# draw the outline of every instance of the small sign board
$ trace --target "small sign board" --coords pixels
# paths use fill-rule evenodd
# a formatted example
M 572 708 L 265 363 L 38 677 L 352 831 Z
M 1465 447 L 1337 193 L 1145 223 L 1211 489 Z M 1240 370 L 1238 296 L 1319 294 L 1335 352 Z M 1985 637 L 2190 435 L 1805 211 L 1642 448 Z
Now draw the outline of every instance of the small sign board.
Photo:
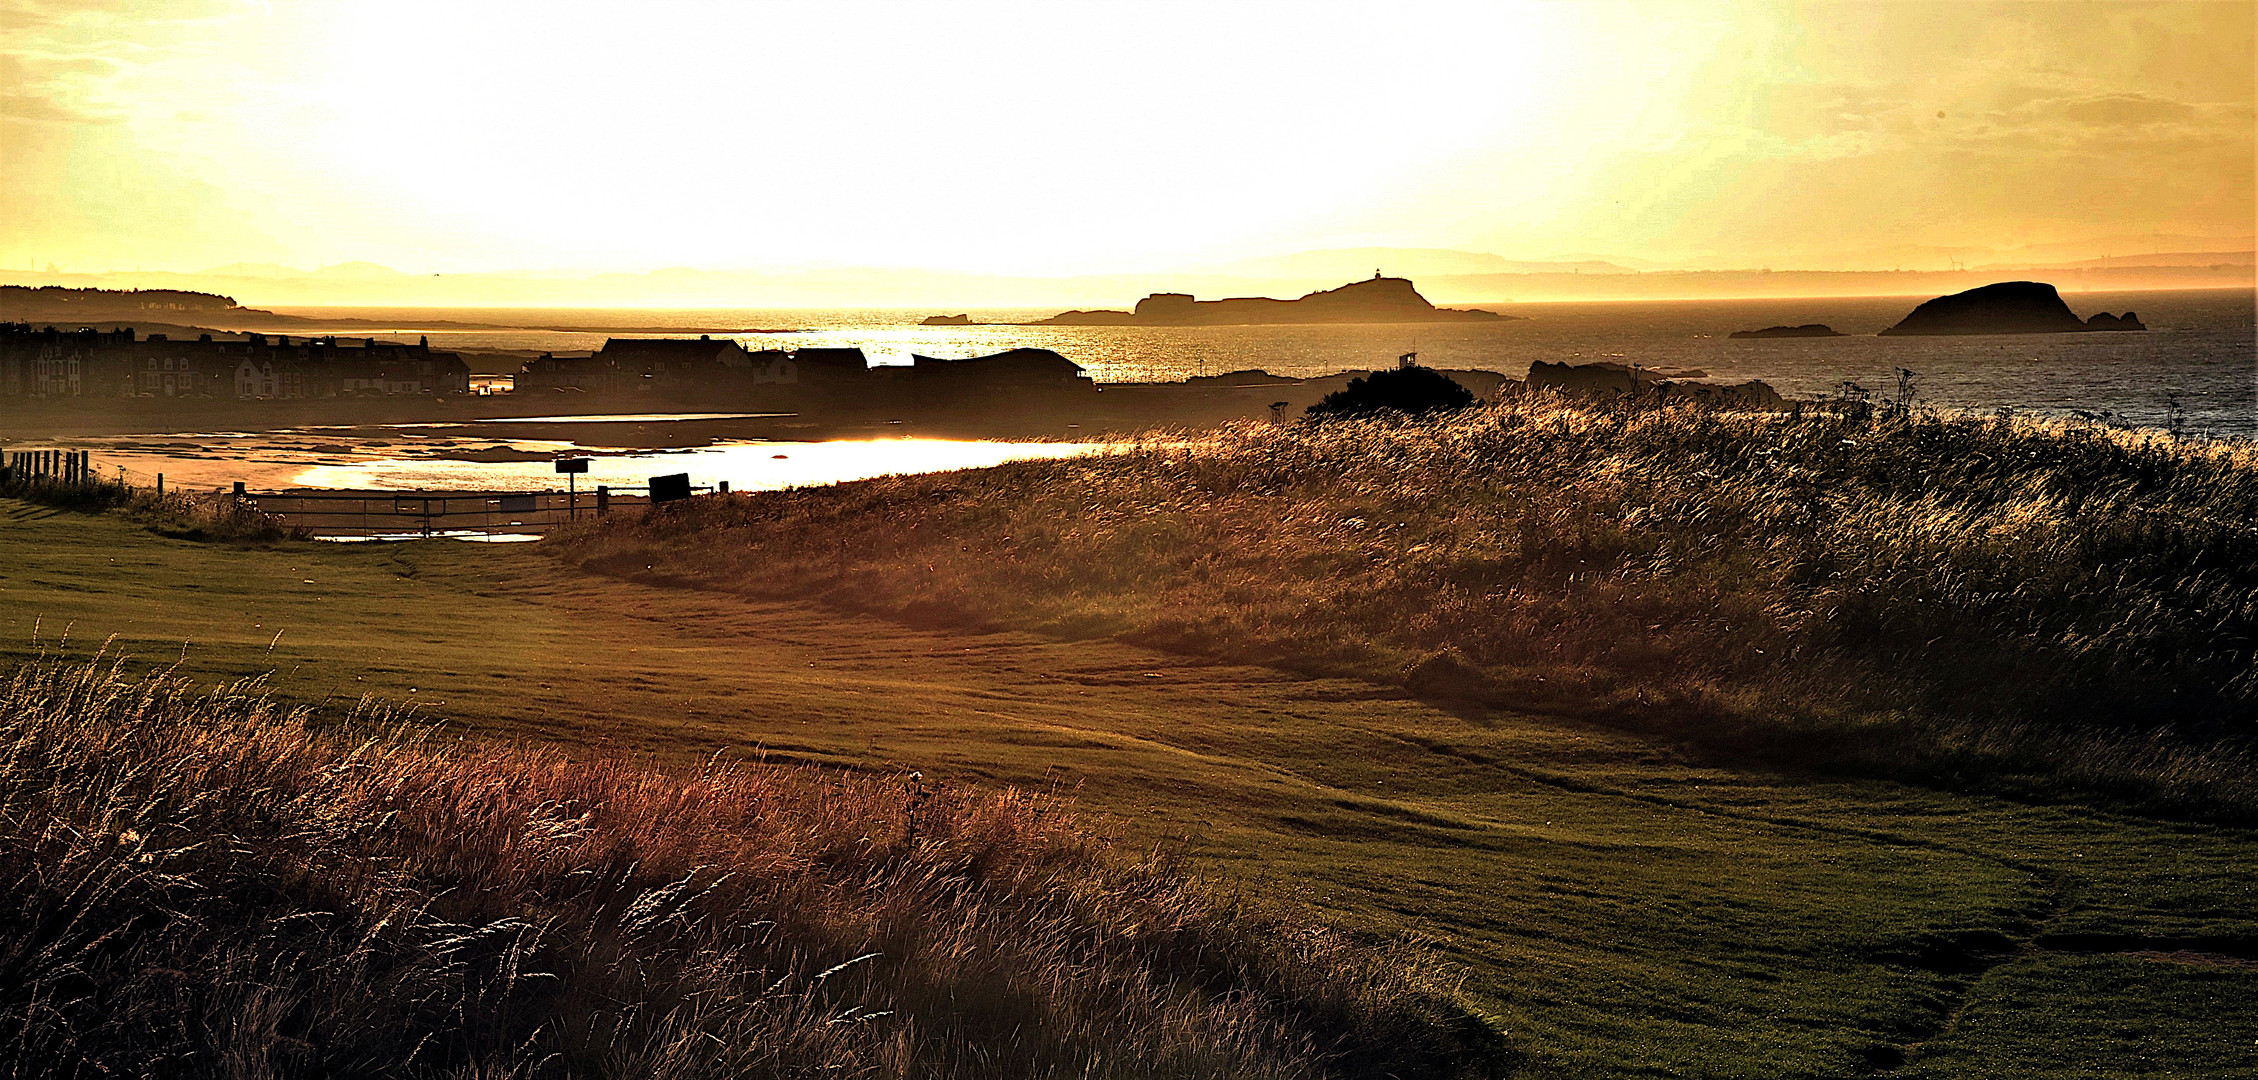
M 560 474 L 584 474 L 588 472 L 590 460 L 585 458 L 577 459 L 560 458 L 554 461 L 555 473 Z
M 661 476 L 654 476 L 649 479 L 649 497 L 654 504 L 691 498 L 691 488 L 689 474 L 683 473 Z

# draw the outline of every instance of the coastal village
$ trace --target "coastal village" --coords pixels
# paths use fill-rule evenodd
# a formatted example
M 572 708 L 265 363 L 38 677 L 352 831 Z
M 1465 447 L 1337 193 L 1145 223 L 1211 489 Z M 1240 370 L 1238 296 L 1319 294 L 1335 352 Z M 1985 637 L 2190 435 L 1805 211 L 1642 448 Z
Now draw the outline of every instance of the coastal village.
M 509 396 L 605 407 L 703 404 L 850 414 L 1036 408 L 1113 421 L 1209 421 L 1298 410 L 1365 371 L 1300 380 L 1251 369 L 1166 383 L 1096 383 L 1084 368 L 1051 349 L 1022 348 L 962 360 L 915 356 L 911 364 L 873 365 L 860 347 L 748 350 L 735 339 L 700 338 L 613 338 L 589 355 L 541 354 L 516 373 Z M 242 402 L 465 397 L 474 393 L 474 375 L 458 354 L 430 349 L 427 337 L 411 344 L 327 336 L 306 338 L 250 333 L 235 341 L 204 333 L 192 340 L 120 329 L 68 331 L 0 323 L 0 398 L 229 400 Z M 1784 408 L 1784 399 L 1762 382 L 1727 385 L 1704 382 L 1702 372 L 1663 373 L 1614 363 L 1559 364 L 1536 361 L 1522 381 L 1482 369 L 1444 372 L 1483 401 L 1541 389 L 1582 396 L 1629 397 L 1759 409 Z
M 586 356 L 545 354 L 525 365 L 514 384 L 520 393 L 556 392 L 605 396 L 717 394 L 739 401 L 768 397 L 838 405 L 923 401 L 952 403 L 966 395 L 1086 393 L 1095 388 L 1087 371 L 1054 350 L 1022 348 L 986 356 L 955 360 L 916 356 L 911 365 L 872 365 L 861 348 L 803 348 L 795 350 L 748 350 L 734 340 L 703 337 L 695 339 L 609 339 L 602 349 Z
M 1024 348 L 957 360 L 914 355 L 910 364 L 874 364 L 861 348 L 750 349 L 732 337 L 608 338 L 601 348 L 585 354 L 544 353 L 525 361 L 484 356 L 490 371 L 477 374 L 460 354 L 432 349 L 427 336 L 411 343 L 375 338 L 277 333 L 149 332 L 96 316 L 105 308 L 161 322 L 181 314 L 208 316 L 235 310 L 230 299 L 189 294 L 36 295 L 0 297 L 42 301 L 42 309 L 85 318 L 76 329 L 0 320 L 0 398 L 319 402 L 368 398 L 443 399 L 503 392 L 520 401 L 538 397 L 568 411 L 577 407 L 700 405 L 845 414 L 954 412 L 1004 407 L 1113 424 L 1217 421 L 1236 416 L 1283 416 L 1366 371 L 1302 380 L 1250 369 L 1165 383 L 1099 383 L 1075 361 L 1050 349 Z M 1435 309 L 1404 279 L 1378 277 L 1294 300 L 1196 302 L 1178 294 L 1155 294 L 1130 313 L 1071 312 L 1039 324 L 1102 314 L 1167 325 L 1230 318 L 1262 322 L 1421 322 L 1439 319 L 1499 319 L 1493 312 Z M 1482 400 L 1542 389 L 1585 395 L 1624 395 L 1758 408 L 1781 408 L 1781 397 L 1760 382 L 1729 386 L 1705 382 L 1700 372 L 1661 374 L 1619 364 L 1554 364 L 1538 361 L 1523 380 L 1480 369 L 1445 372 Z M 499 358 L 517 370 L 491 370 Z
M 303 338 L 249 333 L 234 341 L 205 333 L 190 341 L 158 333 L 139 335 L 133 328 L 63 330 L 20 323 L 0 323 L 0 396 L 19 398 L 226 398 L 254 400 L 462 394 L 470 390 L 470 369 L 455 353 L 431 351 L 427 338 L 412 345 L 373 339 Z
M 1204 423 L 1251 416 L 1282 418 L 1365 371 L 1299 380 L 1248 369 L 1163 383 L 1099 383 L 1075 361 L 1050 349 L 1022 348 L 959 360 L 916 355 L 910 364 L 874 364 L 860 347 L 749 348 L 732 337 L 611 338 L 589 354 L 543 353 L 511 369 L 477 377 L 462 356 L 417 342 L 276 333 L 140 332 L 115 322 L 72 329 L 0 321 L 0 399 L 179 399 L 238 402 L 453 398 L 504 390 L 520 401 L 536 397 L 565 408 L 703 405 L 847 415 L 945 414 L 985 410 L 1129 427 L 1158 423 Z M 1435 309 L 1406 279 L 1376 277 L 1289 301 L 1250 298 L 1202 303 L 1182 294 L 1153 294 L 1130 312 L 1071 312 L 1035 323 L 1180 325 L 1213 323 L 1404 322 L 1504 318 L 1490 311 Z M 1697 371 L 1663 372 L 1612 362 L 1571 364 L 1534 360 L 1521 380 L 1483 369 L 1444 372 L 1480 400 L 1536 391 L 1777 411 L 1792 405 L 1762 381 L 1722 384 Z M 1883 334 L 1896 335 L 2143 330 L 2134 312 L 2076 317 L 2050 284 L 2012 281 L 1930 300 Z M 48 309 L 94 315 L 97 303 L 158 318 L 233 311 L 229 298 L 167 292 L 37 295 Z M 1734 337 L 1838 336 L 1830 327 L 1811 325 L 1742 332 Z
M 463 395 L 473 392 L 473 372 L 459 354 L 431 349 L 427 336 L 412 344 L 331 335 L 307 338 L 251 333 L 236 338 L 204 333 L 191 340 L 126 328 L 68 330 L 0 322 L 0 396 L 15 398 L 179 398 L 281 400 Z M 1083 369 L 1050 350 L 1020 349 L 961 361 L 918 357 L 913 365 L 872 367 L 859 347 L 748 351 L 735 340 L 614 338 L 591 355 L 541 355 L 516 374 L 517 389 L 599 397 L 723 396 L 737 401 L 807 396 L 844 401 L 886 397 L 953 398 L 965 392 L 1087 390 L 1091 385 Z

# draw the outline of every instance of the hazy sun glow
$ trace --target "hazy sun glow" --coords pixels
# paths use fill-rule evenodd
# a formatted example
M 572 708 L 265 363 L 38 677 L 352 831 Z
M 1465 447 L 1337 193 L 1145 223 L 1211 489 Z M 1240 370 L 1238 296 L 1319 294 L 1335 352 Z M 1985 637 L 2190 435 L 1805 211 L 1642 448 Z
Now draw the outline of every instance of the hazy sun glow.
M 231 2 L 141 4 L 0 0 L 0 267 L 199 269 L 241 260 L 310 266 L 364 259 L 412 272 L 880 264 L 1019 274 L 1094 273 L 1366 245 L 1473 249 L 1534 260 L 1584 254 L 1720 265 L 1883 266 L 1905 245 L 2032 245 L 2114 234 L 2248 235 L 2252 216 L 2252 5 L 2240 4 L 1629 3 L 1319 4 Z

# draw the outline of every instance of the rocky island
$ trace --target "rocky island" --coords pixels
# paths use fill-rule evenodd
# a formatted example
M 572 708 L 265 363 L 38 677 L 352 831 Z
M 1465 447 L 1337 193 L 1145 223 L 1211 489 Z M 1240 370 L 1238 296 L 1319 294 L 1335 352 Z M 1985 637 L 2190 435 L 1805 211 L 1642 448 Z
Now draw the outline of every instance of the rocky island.
M 953 315 L 938 315 L 926 317 L 920 321 L 920 326 L 965 326 L 974 325 L 968 314 L 957 314 Z
M 1993 284 L 1927 301 L 1894 326 L 1881 332 L 1883 336 L 2006 334 L 2097 331 L 2146 330 L 2132 311 L 2119 317 L 2101 312 L 2082 322 L 2067 306 L 2053 285 L 2040 282 L 2016 281 Z
M 1734 331 L 1727 336 L 1732 339 L 1813 338 L 1846 336 L 1823 324 L 1806 324 L 1797 326 L 1775 326 L 1757 330 Z
M 1479 309 L 1439 309 L 1419 294 L 1409 279 L 1375 275 L 1370 279 L 1288 300 L 1259 297 L 1200 301 L 1185 293 L 1155 293 L 1138 302 L 1133 311 L 1100 310 L 1070 311 L 1024 325 L 1133 326 L 1190 326 L 1343 323 L 1408 323 L 1513 320 L 1517 317 Z

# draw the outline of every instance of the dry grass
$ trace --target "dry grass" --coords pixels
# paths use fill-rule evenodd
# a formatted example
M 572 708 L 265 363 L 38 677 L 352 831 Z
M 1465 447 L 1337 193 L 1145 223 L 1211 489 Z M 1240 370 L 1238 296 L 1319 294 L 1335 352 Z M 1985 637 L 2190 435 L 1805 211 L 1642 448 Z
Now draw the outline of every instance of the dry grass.
M 266 545 L 280 540 L 308 538 L 308 533 L 219 494 L 192 495 L 177 491 L 161 494 L 116 480 L 95 478 L 80 482 L 66 482 L 58 478 L 29 474 L 13 468 L 0 468 L 0 496 L 82 512 L 118 511 L 163 535 L 184 539 Z
M 169 1076 L 730 1077 L 747 1076 L 1025 1077 L 1441 1075 L 1499 1063 L 1493 1040 L 1448 1005 L 1450 990 L 1414 951 L 1369 952 L 1206 891 L 1164 859 L 1121 860 L 1042 796 L 928 787 L 913 777 L 842 775 L 749 763 L 680 770 L 522 748 L 440 742 L 371 706 L 325 734 L 246 684 L 200 694 L 181 682 L 105 666 L 25 665 L 0 692 L 0 1070 L 17 1077 Z
M 611 521 L 561 539 L 568 556 L 604 572 L 835 602 L 909 618 L 1017 625 L 1073 636 L 1111 635 L 1185 651 L 1405 682 L 1424 693 L 1585 710 L 1783 759 L 2018 787 L 2068 786 L 2157 808 L 2241 815 L 2258 809 L 2247 753 L 2258 695 L 2258 454 L 2252 448 L 2042 421 L 1919 415 L 1746 415 L 1685 408 L 1579 406 L 1543 396 L 1432 423 L 1368 422 L 1242 427 L 1171 443 L 1126 444 L 1105 457 L 688 502 L 637 521 Z

